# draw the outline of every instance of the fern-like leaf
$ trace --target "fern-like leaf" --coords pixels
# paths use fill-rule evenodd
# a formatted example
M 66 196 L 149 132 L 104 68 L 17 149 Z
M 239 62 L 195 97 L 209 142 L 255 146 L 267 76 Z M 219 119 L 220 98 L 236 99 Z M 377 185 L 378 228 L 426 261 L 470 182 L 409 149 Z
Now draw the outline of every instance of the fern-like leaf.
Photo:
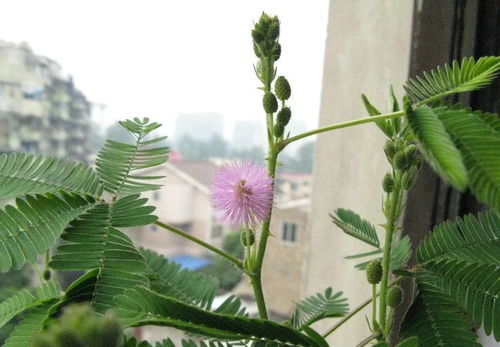
M 424 157 L 439 175 L 459 190 L 463 190 L 467 187 L 468 181 L 467 171 L 464 164 L 461 153 L 456 147 L 446 130 L 442 122 L 430 107 L 426 106 L 420 106 L 413 110 L 409 107 L 406 112 L 409 126 L 417 138 L 419 143 L 419 147 Z
M 330 216 L 333 220 L 333 222 L 347 234 L 352 236 L 368 244 L 378 248 L 380 244 L 375 228 L 372 224 L 367 221 L 363 219 L 357 214 L 353 211 L 346 209 L 340 208 L 335 211 L 335 215 L 330 214 Z
M 60 190 L 98 197 L 102 194 L 102 187 L 99 182 L 97 175 L 86 163 L 80 163 L 68 160 L 40 155 L 35 155 L 23 153 L 0 154 L 0 199 L 5 199 L 28 194 L 43 193 L 58 193 Z
M 418 294 L 410 309 L 407 313 L 402 325 L 401 330 L 403 338 L 408 337 L 417 336 L 420 346 L 478 347 L 481 346 L 476 342 L 477 336 L 472 331 L 472 325 L 463 312 L 463 310 L 446 294 L 442 292 L 439 288 L 432 284 L 435 280 L 434 276 L 420 272 L 417 277 L 418 290 Z
M 158 294 L 144 287 L 137 287 L 127 291 L 116 299 L 117 313 L 122 322 L 126 326 L 157 325 L 174 327 L 179 329 L 220 339 L 232 341 L 237 340 L 260 340 L 272 342 L 279 342 L 284 346 L 292 345 L 297 346 L 319 346 L 313 339 L 292 329 L 271 321 L 249 318 L 241 316 L 231 316 L 205 311 L 195 306 L 189 305 L 175 299 Z
M 473 320 L 477 327 L 483 326 L 487 335 L 493 334 L 496 340 L 500 342 L 500 298 L 500 270 L 497 265 L 473 264 L 462 261 L 452 260 L 442 260 L 444 261 L 433 262 L 425 264 L 425 269 L 435 276 L 435 286 L 451 297 L 458 303 L 463 306 L 468 314 Z
M 454 222 L 446 221 L 435 227 L 432 233 L 428 235 L 419 247 L 417 254 L 418 261 L 421 263 L 443 259 L 448 259 L 465 260 L 471 263 L 478 263 L 496 265 L 500 264 L 500 214 L 491 211 L 481 214 L 477 217 L 470 215 L 458 219 Z
M 165 296 L 172 297 L 187 303 L 197 305 L 203 308 L 210 309 L 218 286 L 218 282 L 215 278 L 197 273 L 181 268 L 181 265 L 171 261 L 151 250 L 140 249 L 145 259 L 148 269 L 148 275 L 151 281 L 151 288 L 155 291 Z
M 325 318 L 340 317 L 345 315 L 348 311 L 349 306 L 346 298 L 342 297 L 342 292 L 333 293 L 332 288 L 327 288 L 324 293 L 318 293 L 307 298 L 299 302 L 294 313 L 291 318 L 291 324 L 294 329 L 301 330 L 317 321 Z
M 111 298 L 133 285 L 149 283 L 145 275 L 147 270 L 143 255 L 133 246 L 132 241 L 116 227 L 124 227 L 150 224 L 156 220 L 155 216 L 149 215 L 155 208 L 144 205 L 147 199 L 139 199 L 139 195 L 130 195 L 118 200 L 113 205 L 101 204 L 92 209 L 88 213 L 73 221 L 62 236 L 67 243 L 60 246 L 48 265 L 57 270 L 88 270 L 97 269 L 96 279 L 91 292 L 89 301 L 98 312 L 103 312 L 110 308 L 112 304 Z
M 212 312 L 223 314 L 237 316 L 248 316 L 247 312 L 246 314 L 246 309 L 239 298 L 233 295 L 231 295 L 220 305 Z
M 483 121 L 486 116 L 482 117 L 480 112 L 472 112 L 468 109 L 463 109 L 456 107 L 441 107 L 434 110 L 443 124 L 455 145 L 461 153 L 470 182 L 470 188 L 479 200 L 488 204 L 492 207 L 500 210 L 500 132 L 494 130 L 490 124 Z
M 108 140 L 97 156 L 96 165 L 98 173 L 104 185 L 105 190 L 115 195 L 123 195 L 134 194 L 146 191 L 159 189 L 160 185 L 143 182 L 162 177 L 147 177 L 131 174 L 139 170 L 161 165 L 167 161 L 169 149 L 166 147 L 152 147 L 150 146 L 164 140 L 165 137 L 147 141 L 143 139 L 151 132 L 161 126 L 159 123 L 150 123 L 146 117 L 141 121 L 136 118 L 132 121 L 131 119 L 119 123 L 135 137 L 135 144 L 127 144 L 114 141 Z
M 472 57 L 462 59 L 461 65 L 456 61 L 452 62 L 452 67 L 446 65 L 438 67 L 436 69 L 408 81 L 404 87 L 409 98 L 415 103 L 427 103 L 438 100 L 453 94 L 471 91 L 479 89 L 489 84 L 500 71 L 500 57 L 481 57 L 477 61 Z
M 46 282 L 40 286 L 31 290 L 25 289 L 22 290 L 0 303 L 0 327 L 4 326 L 7 323 L 15 316 L 30 308 L 38 305 L 45 301 L 56 298 L 61 294 L 61 290 L 57 282 L 49 281 L 51 282 Z
M 50 248 L 69 222 L 95 205 L 95 200 L 90 197 L 83 197 L 75 194 L 71 195 L 64 193 L 59 197 L 51 194 L 32 196 L 28 195 L 25 199 L 16 199 L 16 208 L 8 204 L 0 213 L 0 270 L 5 271 L 12 268 L 19 269 L 27 262 L 34 262 L 38 255 L 42 254 Z
M 39 305 L 31 309 L 20 323 L 16 326 L 7 339 L 2 347 L 24 347 L 29 346 L 30 341 L 34 335 L 39 333 L 44 329 L 44 324 L 49 317 L 50 308 L 57 303 L 57 298 L 56 300 L 52 300 Z

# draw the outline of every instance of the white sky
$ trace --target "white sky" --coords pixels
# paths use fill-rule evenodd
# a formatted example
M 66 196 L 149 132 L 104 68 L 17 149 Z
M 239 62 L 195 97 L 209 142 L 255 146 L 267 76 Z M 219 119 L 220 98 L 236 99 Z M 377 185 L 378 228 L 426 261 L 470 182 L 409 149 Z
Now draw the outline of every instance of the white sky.
M 231 132 L 233 120 L 255 119 L 264 121 L 261 109 L 261 92 L 255 89 L 260 83 L 255 77 L 252 66 L 255 61 L 250 36 L 253 21 L 258 19 L 262 11 L 279 16 L 282 22 L 281 33 L 282 57 L 278 62 L 278 74 L 284 74 L 290 81 L 292 88 L 291 104 L 294 118 L 306 121 L 309 128 L 315 127 L 318 119 L 324 44 L 326 33 L 328 0 L 147 0 L 143 1 L 93 0 L 8 0 L 1 4 L 0 39 L 16 42 L 27 41 L 37 54 L 45 55 L 59 62 L 65 70 L 73 76 L 77 87 L 93 102 L 106 104 L 106 109 L 96 120 L 104 127 L 117 120 L 137 116 L 147 116 L 164 124 L 164 133 L 172 132 L 177 114 L 187 112 L 218 112 L 225 116 L 226 135 Z

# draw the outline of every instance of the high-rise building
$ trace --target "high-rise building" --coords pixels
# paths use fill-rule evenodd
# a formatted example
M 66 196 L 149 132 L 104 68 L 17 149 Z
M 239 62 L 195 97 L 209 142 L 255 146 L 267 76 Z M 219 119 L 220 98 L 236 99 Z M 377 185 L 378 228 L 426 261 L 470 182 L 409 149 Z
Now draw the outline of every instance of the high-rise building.
M 87 161 L 89 152 L 90 104 L 84 95 L 75 88 L 72 78 L 63 72 L 61 66 L 53 60 L 35 54 L 26 43 L 17 44 L 0 41 L 0 152 L 20 152 L 41 153 Z
M 178 115 L 176 122 L 175 135 L 175 140 L 178 141 L 187 136 L 200 141 L 207 141 L 216 136 L 223 137 L 224 125 L 224 119 L 222 115 L 215 113 L 187 113 Z
M 262 122 L 254 121 L 246 120 L 248 121 L 239 121 L 235 123 L 233 131 L 232 143 L 232 147 L 237 150 L 247 150 L 256 147 L 264 147 L 266 144 L 266 134 L 264 129 L 264 125 Z

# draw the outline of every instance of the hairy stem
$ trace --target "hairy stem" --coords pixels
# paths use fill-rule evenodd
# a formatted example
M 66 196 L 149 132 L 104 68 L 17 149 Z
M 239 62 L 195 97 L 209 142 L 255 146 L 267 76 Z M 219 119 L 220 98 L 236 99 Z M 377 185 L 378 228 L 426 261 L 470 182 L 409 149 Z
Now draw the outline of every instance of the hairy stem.
M 174 233 L 199 245 L 223 257 L 234 264 L 240 269 L 244 271 L 243 262 L 240 260 L 220 249 L 213 246 L 185 232 L 181 230 L 160 221 L 156 221 L 154 224 L 169 231 Z
M 401 116 L 405 115 L 403 111 L 399 111 L 375 116 L 366 117 L 351 121 L 339 123 L 327 126 L 306 132 L 289 138 L 282 141 L 278 143 L 279 149 L 280 151 L 287 145 L 295 141 L 311 136 L 325 132 L 342 128 L 345 128 L 361 124 L 374 122 L 379 120 L 383 120 L 401 117 Z
M 374 330 L 376 322 L 377 304 L 377 299 L 376 301 L 377 295 L 376 288 L 376 284 L 372 284 L 372 327 Z
M 384 245 L 384 250 L 382 262 L 382 277 L 380 287 L 380 297 L 379 318 L 379 322 L 383 331 L 386 325 L 387 303 L 386 305 L 389 274 L 390 259 L 393 236 L 397 220 L 397 216 L 396 215 L 399 209 L 399 199 L 401 192 L 401 188 L 397 185 L 392 193 L 390 193 L 388 197 L 390 203 L 389 206 L 389 213 L 387 217 L 385 238 Z

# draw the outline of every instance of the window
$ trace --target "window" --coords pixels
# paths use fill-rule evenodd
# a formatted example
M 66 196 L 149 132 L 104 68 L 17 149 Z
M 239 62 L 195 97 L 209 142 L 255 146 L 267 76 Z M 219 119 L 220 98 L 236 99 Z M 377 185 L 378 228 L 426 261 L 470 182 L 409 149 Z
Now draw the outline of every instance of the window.
M 223 234 L 223 229 L 222 225 L 214 224 L 211 231 L 211 238 L 216 239 L 216 238 L 220 238 Z
M 297 236 L 297 224 L 293 222 L 284 222 L 282 225 L 281 239 L 284 241 L 293 243 L 296 242 Z

